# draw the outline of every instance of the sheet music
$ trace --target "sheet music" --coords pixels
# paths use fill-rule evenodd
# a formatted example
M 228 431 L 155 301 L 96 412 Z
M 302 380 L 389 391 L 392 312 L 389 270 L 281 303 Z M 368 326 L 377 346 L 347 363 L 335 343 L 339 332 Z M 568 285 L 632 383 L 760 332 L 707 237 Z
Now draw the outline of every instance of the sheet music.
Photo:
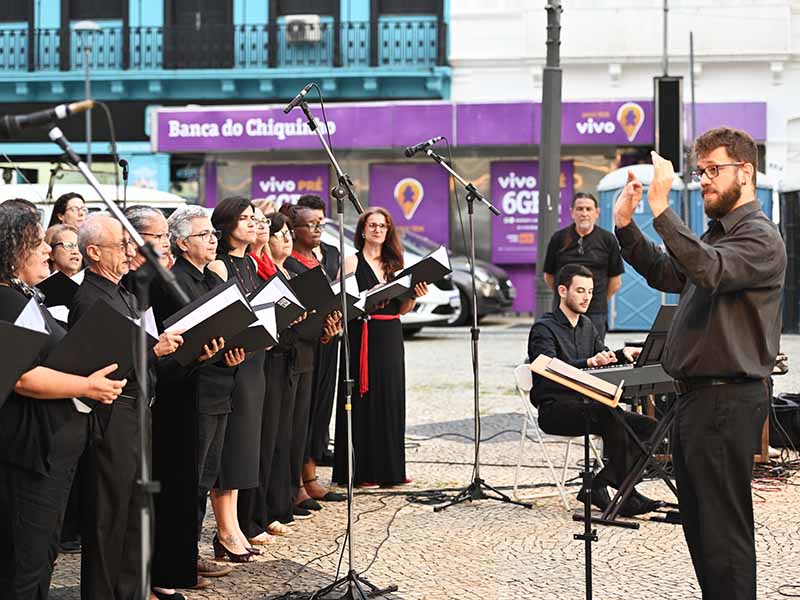
M 345 290 L 346 294 L 356 297 L 360 297 L 360 292 L 355 274 L 346 275 L 345 282 Z M 336 296 L 340 296 L 341 284 L 341 280 L 337 280 L 330 284 L 332 290 Z
M 44 317 L 36 300 L 32 297 L 14 322 L 15 325 L 45 334 L 49 334 Z
M 160 338 L 152 306 L 144 313 L 144 327 L 147 334 L 156 339 Z M 139 318 L 127 317 L 138 326 L 142 325 Z
M 287 298 L 294 303 L 302 307 L 304 306 L 299 300 L 294 293 L 283 281 L 280 277 L 274 277 L 259 293 L 250 299 L 251 305 L 262 305 L 270 303 L 278 303 L 281 298 Z
M 63 323 L 68 323 L 69 311 L 69 307 L 62 305 L 57 306 L 49 307 L 48 306 L 48 310 L 53 318 Z
M 254 307 L 254 311 L 258 319 L 248 327 L 255 327 L 259 326 L 264 327 L 273 338 L 277 340 L 278 336 L 277 330 L 276 315 L 274 305 L 270 305 L 265 307 Z
M 178 332 L 187 331 L 222 310 L 236 302 L 240 302 L 249 309 L 249 305 L 242 293 L 238 285 L 232 285 L 224 291 L 216 296 L 169 327 L 164 331 L 171 332 Z
M 400 273 L 426 259 L 433 259 L 448 270 L 452 270 L 448 252 L 446 247 L 442 245 L 438 248 L 426 256 L 418 258 L 409 262 L 403 269 L 398 270 L 395 274 L 395 276 L 399 275 Z

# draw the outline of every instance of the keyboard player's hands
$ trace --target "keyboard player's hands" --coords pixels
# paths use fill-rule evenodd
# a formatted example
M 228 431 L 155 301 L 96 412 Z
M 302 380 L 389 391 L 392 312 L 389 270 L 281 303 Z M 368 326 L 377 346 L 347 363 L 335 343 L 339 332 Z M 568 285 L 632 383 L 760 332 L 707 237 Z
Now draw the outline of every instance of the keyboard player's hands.
M 642 349 L 641 347 L 623 347 L 623 354 L 629 363 L 635 362 L 641 353 Z
M 609 350 L 599 352 L 595 355 L 586 360 L 588 367 L 593 368 L 605 366 L 617 362 L 617 359 L 615 353 Z

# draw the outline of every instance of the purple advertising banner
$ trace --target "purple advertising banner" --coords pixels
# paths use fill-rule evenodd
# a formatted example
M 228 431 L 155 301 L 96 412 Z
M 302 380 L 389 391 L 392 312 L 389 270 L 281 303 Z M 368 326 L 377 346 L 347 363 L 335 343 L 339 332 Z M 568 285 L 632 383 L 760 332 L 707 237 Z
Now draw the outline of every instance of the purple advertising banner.
M 457 146 L 504 146 L 535 145 L 540 143 L 541 104 L 529 102 L 458 104 L 439 102 L 359 103 L 331 105 L 327 110 L 329 129 L 334 146 L 340 148 L 400 148 L 440 135 L 446 136 Z M 155 152 L 220 152 L 321 149 L 319 141 L 299 110 L 286 115 L 279 106 L 212 106 L 200 108 L 161 108 L 153 112 L 151 144 Z M 652 100 L 621 99 L 617 101 L 565 102 L 562 107 L 562 145 L 652 145 L 654 141 L 654 109 Z M 714 126 L 726 124 L 748 131 L 758 141 L 766 140 L 766 104 L 762 102 L 697 103 L 697 134 Z M 314 114 L 318 120 L 322 114 L 314 108 Z
M 697 103 L 695 112 L 696 118 L 696 135 L 698 136 L 712 128 L 726 126 L 744 130 L 748 133 L 757 141 L 765 142 L 767 135 L 766 127 L 767 123 L 767 107 L 765 102 L 736 102 L 734 103 Z M 687 103 L 684 107 L 686 139 L 691 139 L 691 105 Z
M 502 215 L 492 220 L 492 262 L 499 264 L 525 264 L 532 265 L 536 263 L 537 251 L 539 180 L 539 161 L 504 161 L 491 163 L 491 202 L 500 209 Z M 560 194 L 560 226 L 565 226 L 570 220 L 570 208 L 572 200 L 574 183 L 574 166 L 572 161 L 561 161 Z
M 536 306 L 535 283 L 535 269 L 534 265 L 509 265 L 503 267 L 507 272 L 514 285 L 516 292 L 516 296 L 511 309 L 515 312 L 535 312 Z
M 459 146 L 470 145 L 533 145 L 539 143 L 540 115 L 540 105 L 532 103 L 493 103 L 491 104 L 459 104 L 455 106 L 456 114 L 456 127 L 455 144 Z
M 300 196 L 307 194 L 319 195 L 328 208 L 329 192 L 329 168 L 327 164 L 294 164 L 292 165 L 254 165 L 252 169 L 252 196 L 255 200 L 264 198 L 273 201 L 277 209 L 285 203 L 296 203 Z
M 371 164 L 369 170 L 370 206 L 380 206 L 388 210 L 399 231 L 409 231 L 425 236 L 440 244 L 449 245 L 449 210 L 448 177 L 447 172 L 435 164 L 418 164 L 387 163 L 383 164 Z
M 286 115 L 279 106 L 225 106 L 200 109 L 159 109 L 155 114 L 155 135 L 152 140 L 155 151 L 162 152 L 203 151 L 215 152 L 280 150 L 285 149 L 321 149 L 321 144 L 299 110 Z M 452 139 L 453 123 L 453 105 L 445 102 L 431 103 L 340 105 L 328 106 L 328 128 L 334 148 L 373 148 L 411 145 L 440 134 Z M 325 134 L 325 127 L 321 120 L 321 112 L 313 111 L 321 130 Z
M 562 106 L 562 145 L 652 145 L 654 141 L 654 110 L 652 101 L 619 101 L 617 102 L 565 102 Z

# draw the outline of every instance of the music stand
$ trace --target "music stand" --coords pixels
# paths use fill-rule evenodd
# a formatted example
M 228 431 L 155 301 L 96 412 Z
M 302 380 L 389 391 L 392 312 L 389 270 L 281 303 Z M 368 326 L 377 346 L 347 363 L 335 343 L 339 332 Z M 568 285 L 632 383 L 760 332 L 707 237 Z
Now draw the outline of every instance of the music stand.
M 595 401 L 612 409 L 616 408 L 622 393 L 624 381 L 616 386 L 592 375 L 581 371 L 557 359 L 541 354 L 529 366 L 531 371 L 579 394 L 583 402 L 584 424 L 584 469 L 582 473 L 582 490 L 584 509 L 581 519 L 584 525 L 583 532 L 574 535 L 574 539 L 584 541 L 585 563 L 585 587 L 587 600 L 592 599 L 592 549 L 591 544 L 599 540 L 596 530 L 591 527 L 593 520 L 591 513 L 591 496 L 593 473 L 590 463 L 589 447 L 590 425 L 590 404 Z

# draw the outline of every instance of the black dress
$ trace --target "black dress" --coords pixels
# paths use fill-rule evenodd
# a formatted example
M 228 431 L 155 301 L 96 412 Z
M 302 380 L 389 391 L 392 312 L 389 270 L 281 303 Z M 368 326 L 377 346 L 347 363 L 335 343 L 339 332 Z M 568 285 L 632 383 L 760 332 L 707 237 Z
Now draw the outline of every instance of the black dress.
M 405 466 L 405 371 L 402 326 L 399 319 L 385 320 L 368 319 L 369 391 L 362 397 L 359 387 L 359 361 L 364 320 L 358 319 L 350 323 L 349 338 L 351 352 L 350 376 L 355 382 L 352 399 L 352 414 L 354 459 L 354 484 L 367 482 L 388 485 L 402 483 L 406 479 Z M 341 388 L 337 404 L 333 481 L 342 484 L 347 483 L 347 430 L 343 392 Z M 356 276 L 360 290 L 372 288 L 379 283 L 379 279 L 362 255 L 358 253 Z M 397 315 L 400 307 L 399 301 L 395 300 L 374 314 Z
M 220 469 L 216 488 L 223 490 L 246 489 L 257 487 L 259 483 L 260 445 L 263 411 L 265 398 L 264 351 L 250 353 L 237 369 L 222 454 Z M 244 292 L 248 294 L 255 290 L 261 283 L 253 260 L 249 256 L 239 257 L 226 254 L 217 256 L 226 266 L 229 278 L 236 277 Z
M 39 400 L 28 398 L 13 391 L 0 409 L 0 542 L 0 597 L 27 598 L 47 598 L 53 564 L 58 552 L 57 546 L 65 509 L 76 467 L 87 442 L 89 419 L 87 415 L 78 413 L 70 400 Z M 28 298 L 19 291 L 8 286 L 0 286 L 0 320 L 13 322 L 28 302 Z M 36 363 L 41 363 L 64 335 L 64 331 L 42 305 L 39 306 L 51 335 Z

